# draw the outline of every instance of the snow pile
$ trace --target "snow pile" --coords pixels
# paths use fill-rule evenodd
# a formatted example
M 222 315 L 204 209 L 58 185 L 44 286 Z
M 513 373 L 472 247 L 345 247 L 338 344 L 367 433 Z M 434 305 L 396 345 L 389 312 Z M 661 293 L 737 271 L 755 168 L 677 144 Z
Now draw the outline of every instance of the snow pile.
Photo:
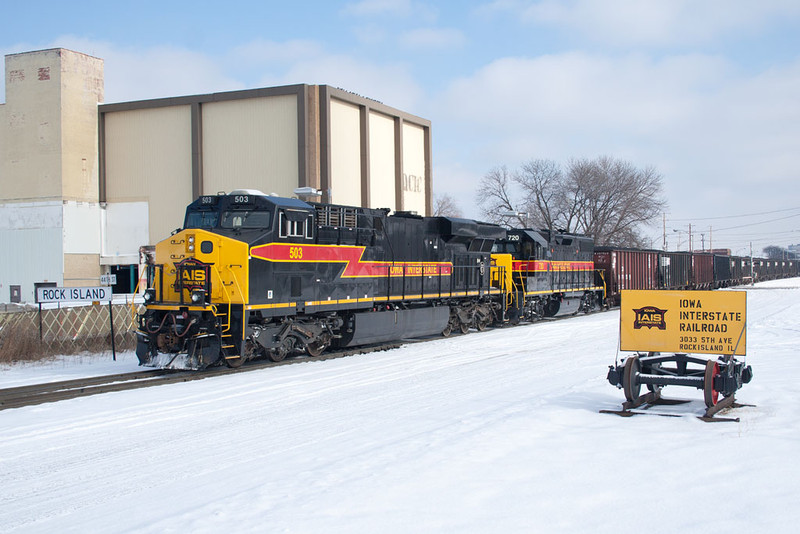
M 794 462 L 800 440 L 800 420 L 797 405 L 800 363 L 795 355 L 800 337 L 800 278 L 760 284 L 748 292 L 748 359 L 756 376 L 736 397 L 757 407 L 738 409 L 739 423 L 704 423 L 693 417 L 616 417 L 597 410 L 619 408 L 624 396 L 604 379 L 617 353 L 619 315 L 616 311 L 411 345 L 392 351 L 323 362 L 310 362 L 188 383 L 124 392 L 0 412 L 0 524 L 4 532 L 50 532 L 68 530 L 91 532 L 554 532 L 709 532 L 713 531 L 774 532 L 791 529 L 800 519 L 800 468 Z M 128 352 L 117 363 L 97 359 L 89 368 L 58 363 L 0 369 L 0 387 L 107 372 L 124 372 L 136 369 L 136 358 Z M 679 409 L 690 414 L 703 412 L 702 391 L 667 387 L 664 396 L 695 399 Z

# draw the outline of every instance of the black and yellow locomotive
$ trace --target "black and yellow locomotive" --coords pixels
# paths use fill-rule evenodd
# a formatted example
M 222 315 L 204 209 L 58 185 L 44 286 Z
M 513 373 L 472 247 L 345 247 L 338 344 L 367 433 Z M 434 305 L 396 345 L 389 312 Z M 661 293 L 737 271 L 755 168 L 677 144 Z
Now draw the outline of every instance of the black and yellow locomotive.
M 594 241 L 588 236 L 547 230 L 521 229 L 510 229 L 505 238 L 495 242 L 493 257 L 497 266 L 502 267 L 506 280 L 504 286 L 507 290 L 511 305 L 509 311 L 510 319 L 531 321 L 545 317 L 591 311 L 602 302 L 604 289 L 602 285 L 596 285 L 593 259 Z
M 401 212 L 389 215 L 389 210 L 311 203 L 244 190 L 225 195 L 201 196 L 187 208 L 183 228 L 155 246 L 155 261 L 149 268 L 144 310 L 139 316 L 137 355 L 142 365 L 200 369 L 222 361 L 235 368 L 250 358 L 264 355 L 277 362 L 293 353 L 319 354 L 329 346 L 345 347 L 441 333 L 447 335 L 454 330 L 482 329 L 493 322 L 504 319 L 509 302 L 502 294 L 506 289 L 492 263 L 492 245 L 507 234 L 500 226 L 463 219 L 419 216 Z

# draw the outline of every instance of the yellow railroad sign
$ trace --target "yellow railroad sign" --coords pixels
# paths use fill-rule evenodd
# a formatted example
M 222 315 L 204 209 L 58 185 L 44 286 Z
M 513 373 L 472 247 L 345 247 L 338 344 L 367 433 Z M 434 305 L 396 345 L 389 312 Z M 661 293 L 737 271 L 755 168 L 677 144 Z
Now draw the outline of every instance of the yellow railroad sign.
M 620 350 L 634 351 L 746 355 L 746 291 L 670 291 L 622 290 L 621 295 L 620 324 Z

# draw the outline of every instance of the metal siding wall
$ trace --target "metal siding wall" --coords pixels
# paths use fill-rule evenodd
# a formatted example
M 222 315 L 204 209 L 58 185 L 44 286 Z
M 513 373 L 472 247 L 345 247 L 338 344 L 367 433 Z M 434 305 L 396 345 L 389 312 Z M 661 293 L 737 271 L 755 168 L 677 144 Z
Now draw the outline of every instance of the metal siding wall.
M 266 193 L 276 193 L 282 196 L 291 197 L 299 182 L 298 155 L 298 122 L 297 97 L 292 95 L 202 103 L 203 193 L 207 194 L 244 188 L 259 189 Z
M 185 206 L 192 201 L 191 131 L 191 119 L 190 106 L 182 105 L 129 111 L 105 112 L 105 141 L 106 199 L 109 203 L 118 202 L 145 201 L 149 203 L 149 244 L 154 244 L 168 236 L 173 229 L 182 226 Z
M 7 196 L 6 188 L 6 184 L 11 180 L 10 175 L 10 160 L 7 136 L 8 128 L 8 124 L 6 116 L 6 111 L 7 105 L 0 103 L 0 201 Z M 0 302 L 3 296 L 0 293 Z
M 426 215 L 425 177 L 426 173 L 425 158 L 424 129 L 418 126 L 404 122 L 402 130 L 403 138 L 403 175 L 402 179 L 403 201 L 403 209 L 407 211 L 415 211 L 421 215 Z
M 9 302 L 10 296 L 9 285 L 21 285 L 21 301 L 33 303 L 35 299 L 33 282 L 56 282 L 59 286 L 63 285 L 64 256 L 62 252 L 62 228 L 32 228 L 30 229 L 0 229 L 0 249 L 14 253 L 0 254 L 0 270 L 3 278 L 0 297 L 0 302 Z
M 395 147 L 394 130 L 394 119 L 381 114 L 372 112 L 369 117 L 369 123 L 370 191 L 370 200 L 368 208 L 394 208 L 396 200 L 395 195 L 395 172 L 394 151 Z
M 331 99 L 330 104 L 330 112 L 331 122 L 330 126 L 331 168 L 330 172 L 331 180 L 331 202 L 338 204 L 361 206 L 361 156 L 360 133 L 360 111 L 358 106 Z

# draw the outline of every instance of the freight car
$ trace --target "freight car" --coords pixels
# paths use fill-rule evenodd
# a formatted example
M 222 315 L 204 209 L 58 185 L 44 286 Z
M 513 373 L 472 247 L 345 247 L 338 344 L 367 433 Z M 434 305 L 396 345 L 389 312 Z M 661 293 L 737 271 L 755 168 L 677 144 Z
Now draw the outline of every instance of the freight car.
M 595 266 L 598 271 L 598 280 L 606 284 L 606 304 L 619 306 L 621 290 L 630 289 L 643 290 L 660 289 L 678 290 L 711 289 L 733 286 L 758 281 L 799 276 L 798 260 L 773 260 L 693 252 L 673 252 L 606 247 L 596 247 L 594 255 Z
M 599 275 L 597 279 L 597 284 L 605 284 L 607 305 L 618 305 L 620 292 L 624 290 L 635 289 L 651 290 L 660 288 L 661 272 L 659 266 L 659 251 L 627 249 L 604 247 L 596 247 L 593 256 L 594 264 Z

